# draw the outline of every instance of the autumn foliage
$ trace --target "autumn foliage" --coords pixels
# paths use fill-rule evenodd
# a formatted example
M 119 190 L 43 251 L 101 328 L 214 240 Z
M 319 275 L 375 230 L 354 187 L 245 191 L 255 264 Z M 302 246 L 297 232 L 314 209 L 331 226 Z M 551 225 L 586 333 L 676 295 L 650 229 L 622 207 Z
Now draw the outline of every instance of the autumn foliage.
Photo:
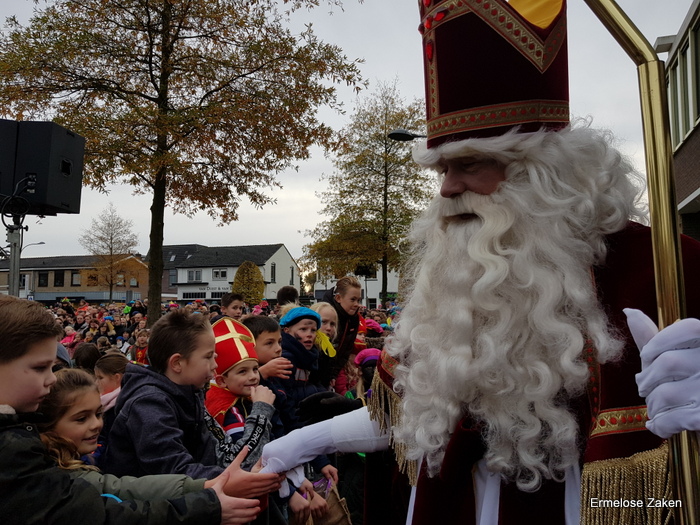
M 319 40 L 309 26 L 297 33 L 288 28 L 288 11 L 318 6 L 319 0 L 297 0 L 281 3 L 271 0 L 56 0 L 37 12 L 26 28 L 12 20 L 0 37 L 0 116 L 21 120 L 54 120 L 86 138 L 85 173 L 87 184 L 100 189 L 112 183 L 131 184 L 136 192 L 151 194 L 149 315 L 157 317 L 161 298 L 162 252 L 165 207 L 189 216 L 201 210 L 224 224 L 237 219 L 238 206 L 243 196 L 259 207 L 272 201 L 265 191 L 278 185 L 276 174 L 294 165 L 295 160 L 308 158 L 311 145 L 328 146 L 332 131 L 315 117 L 319 106 L 337 107 L 336 84 L 362 85 L 356 62 L 345 57 L 340 48 Z
M 237 269 L 232 285 L 232 292 L 240 294 L 244 297 L 244 301 L 249 305 L 255 305 L 260 303 L 264 298 L 265 287 L 264 278 L 258 266 L 254 263 L 250 261 L 244 261 Z

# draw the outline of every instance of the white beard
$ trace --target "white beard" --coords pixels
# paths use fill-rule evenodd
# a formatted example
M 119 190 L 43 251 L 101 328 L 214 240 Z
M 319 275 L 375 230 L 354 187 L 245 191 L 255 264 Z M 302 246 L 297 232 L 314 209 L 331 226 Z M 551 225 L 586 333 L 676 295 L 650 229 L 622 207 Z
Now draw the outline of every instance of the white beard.
M 516 162 L 508 165 L 506 182 L 491 196 L 466 193 L 455 199 L 436 198 L 421 219 L 414 224 L 413 289 L 392 339 L 388 343 L 388 352 L 399 359 L 394 386 L 403 397 L 403 419 L 393 433 L 396 440 L 407 445 L 409 458 L 426 460 L 430 476 L 438 473 L 450 435 L 466 412 L 483 424 L 488 469 L 516 482 L 521 490 L 536 490 L 543 479 L 562 479 L 564 470 L 578 461 L 578 424 L 567 403 L 584 392 L 589 373 L 583 354 L 586 336 L 593 342 L 599 363 L 616 358 L 623 344 L 608 328 L 607 319 L 597 299 L 590 268 L 605 257 L 604 235 L 622 228 L 627 220 L 627 208 L 617 209 L 615 219 L 587 193 L 576 195 L 543 191 L 544 179 L 562 177 L 539 166 Z M 468 220 L 444 220 L 448 217 L 469 212 L 479 216 Z M 629 171 L 629 166 L 623 162 L 620 171 Z

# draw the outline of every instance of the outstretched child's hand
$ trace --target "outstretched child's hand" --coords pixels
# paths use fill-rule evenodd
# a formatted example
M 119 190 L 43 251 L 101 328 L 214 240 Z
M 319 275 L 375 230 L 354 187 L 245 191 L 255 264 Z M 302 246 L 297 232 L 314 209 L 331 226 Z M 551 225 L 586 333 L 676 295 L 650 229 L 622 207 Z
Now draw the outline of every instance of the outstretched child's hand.
M 310 513 L 314 518 L 319 519 L 326 515 L 328 511 L 328 505 L 326 499 L 312 491 L 313 495 L 310 502 Z
M 333 466 L 329 464 L 321 469 L 321 473 L 326 479 L 332 481 L 337 487 L 338 481 L 338 470 Z
M 298 523 L 306 523 L 310 515 L 310 502 L 306 499 L 298 492 L 294 492 L 292 496 L 289 501 L 289 508 L 293 513 Z
M 264 378 L 275 377 L 283 379 L 286 379 L 290 377 L 293 364 L 286 358 L 282 357 L 278 357 L 271 360 L 267 363 L 259 367 L 259 373 Z
M 251 400 L 254 402 L 263 402 L 272 405 L 275 399 L 275 395 L 269 388 L 260 385 L 251 388 Z
M 241 465 L 249 451 L 249 447 L 244 447 L 233 462 L 228 466 L 224 472 L 215 479 L 205 482 L 205 488 L 214 487 L 223 477 L 227 478 L 222 489 L 227 495 L 240 498 L 247 498 L 260 496 L 278 490 L 284 477 L 277 474 L 264 474 L 249 472 L 241 469 Z
M 221 525 L 234 525 L 247 523 L 255 519 L 261 510 L 257 499 L 246 499 L 228 496 L 224 491 L 224 487 L 230 478 L 228 474 L 225 470 L 217 479 L 216 483 L 211 487 L 215 492 L 219 500 L 221 507 Z

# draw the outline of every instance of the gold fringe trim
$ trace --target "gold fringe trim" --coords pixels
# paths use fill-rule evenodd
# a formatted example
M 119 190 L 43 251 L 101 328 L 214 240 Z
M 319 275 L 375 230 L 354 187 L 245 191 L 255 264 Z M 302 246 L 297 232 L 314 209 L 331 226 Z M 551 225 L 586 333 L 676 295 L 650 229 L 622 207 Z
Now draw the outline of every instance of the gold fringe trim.
M 372 392 L 367 404 L 371 418 L 379 422 L 382 431 L 388 431 L 390 434 L 390 445 L 394 451 L 395 455 L 400 471 L 407 475 L 412 486 L 416 486 L 418 477 L 418 465 L 417 461 L 407 459 L 407 445 L 395 441 L 392 429 L 400 423 L 402 415 L 401 399 L 381 378 L 379 373 L 375 373 L 371 386 Z M 387 425 L 387 414 L 389 426 Z
M 584 464 L 581 483 L 581 525 L 607 525 L 614 524 L 637 525 L 667 525 L 672 519 L 672 509 L 649 506 L 650 498 L 653 503 L 672 500 L 672 489 L 670 473 L 668 467 L 668 445 L 665 443 L 656 449 L 639 453 L 629 457 L 598 461 Z

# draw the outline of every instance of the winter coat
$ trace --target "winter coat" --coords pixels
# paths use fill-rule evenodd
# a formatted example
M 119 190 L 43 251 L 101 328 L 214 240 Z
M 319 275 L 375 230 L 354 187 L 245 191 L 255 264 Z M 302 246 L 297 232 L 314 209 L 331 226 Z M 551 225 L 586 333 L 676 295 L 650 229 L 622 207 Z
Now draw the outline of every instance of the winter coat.
M 234 447 L 241 450 L 245 445 L 250 449 L 241 467 L 249 472 L 261 456 L 263 447 L 270 441 L 271 420 L 276 409 L 271 405 L 263 402 L 252 403 L 249 399 L 237 397 L 227 389 L 214 385 L 207 391 L 205 405 L 208 411 L 230 437 Z M 228 420 L 234 420 L 233 424 Z
M 115 407 L 116 415 L 108 439 L 108 445 L 103 464 L 105 472 L 121 476 L 126 475 L 141 476 L 149 474 L 185 474 L 191 477 L 212 479 L 224 470 L 217 463 L 215 437 L 209 432 L 204 415 L 203 392 L 195 387 L 178 385 L 163 375 L 143 366 L 128 364 L 122 382 L 121 391 Z
M 16 414 L 8 405 L 0 405 L 0 502 L 0 514 L 4 525 L 64 524 L 79 525 L 138 525 L 219 523 L 221 519 L 221 509 L 216 495 L 212 489 L 189 493 L 183 497 L 175 499 L 140 500 L 120 502 L 112 498 L 106 498 L 92 485 L 79 477 L 74 477 L 67 470 L 59 469 L 49 457 L 35 424 L 42 419 L 38 414 Z
M 291 375 L 286 379 L 279 378 L 279 384 L 283 388 L 295 409 L 296 409 L 301 401 L 307 397 L 318 392 L 327 391 L 323 386 L 318 383 L 312 383 L 309 379 L 312 371 L 318 370 L 319 351 L 315 346 L 308 350 L 298 341 L 291 335 L 287 333 L 282 333 L 282 356 L 288 359 L 292 364 Z
M 72 478 L 84 480 L 94 487 L 102 494 L 111 494 L 123 500 L 150 500 L 179 498 L 189 493 L 204 490 L 205 479 L 193 479 L 188 476 L 176 474 L 167 474 L 152 476 L 146 476 L 138 478 L 130 476 L 119 477 L 90 469 L 74 469 L 68 471 Z

